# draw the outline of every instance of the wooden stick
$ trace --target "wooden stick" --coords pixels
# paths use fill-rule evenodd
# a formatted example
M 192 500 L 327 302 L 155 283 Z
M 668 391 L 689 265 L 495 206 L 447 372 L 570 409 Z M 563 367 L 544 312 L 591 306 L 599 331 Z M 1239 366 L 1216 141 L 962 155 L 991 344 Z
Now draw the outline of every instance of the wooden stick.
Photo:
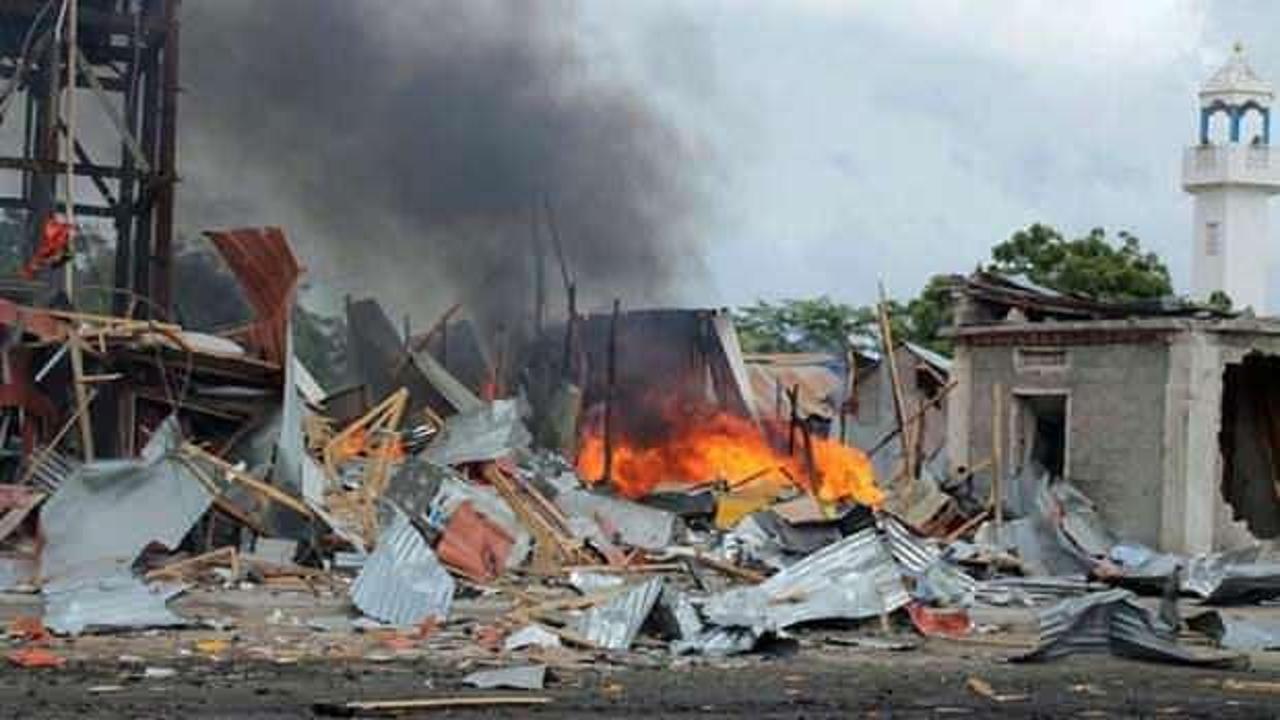
M 89 414 L 89 402 L 85 380 L 83 348 L 83 342 L 80 336 L 73 331 L 68 340 L 73 378 L 73 390 L 77 413 L 81 448 L 85 462 L 93 462 L 95 455 L 92 426 Z
M 610 322 L 608 351 L 607 356 L 607 370 L 604 415 L 603 436 L 604 448 L 604 464 L 602 482 L 607 485 L 611 484 L 612 479 L 613 449 L 613 417 L 615 409 L 616 396 L 617 366 L 617 346 L 618 326 L 620 311 L 620 300 L 615 297 Z
M 180 573 L 192 568 L 214 563 L 216 561 L 224 561 L 235 567 L 237 549 L 233 546 L 224 546 L 224 547 L 190 558 L 163 566 L 150 571 L 144 576 L 147 581 Z
M 942 388 L 937 395 L 930 399 L 909 418 L 907 420 L 908 424 L 914 421 L 917 415 L 925 413 L 936 405 L 940 404 L 947 394 L 958 385 L 958 381 L 953 380 Z M 884 447 L 894 438 L 900 434 L 901 428 L 895 427 L 883 437 L 868 451 L 867 455 L 872 456 Z
M 337 713 L 345 715 L 363 712 L 388 712 L 463 707 L 508 706 L 525 706 L 544 705 L 552 702 L 552 698 L 545 696 L 458 696 L 454 697 L 374 701 L 362 701 L 342 703 L 316 703 L 312 708 L 317 712 L 323 714 L 332 714 Z
M 760 583 L 767 579 L 765 575 L 733 564 L 695 550 L 690 557 L 696 561 L 712 569 L 735 578 L 754 583 Z
M 304 503 L 277 488 L 247 474 L 241 471 L 230 463 L 189 442 L 185 442 L 181 449 L 189 455 L 209 463 L 225 473 L 230 480 L 237 482 L 309 518 L 314 517 L 314 512 Z
M 978 526 L 982 522 L 990 516 L 990 509 L 984 509 L 975 515 L 945 537 L 944 541 L 945 545 L 954 542 Z
M 1003 503 L 1002 484 L 1004 467 L 1003 462 L 1003 409 L 1004 391 L 1001 383 L 995 383 L 992 387 L 992 456 L 993 476 L 991 490 L 991 505 L 997 538 L 999 537 L 1003 522 Z
M 45 463 L 55 450 L 57 446 L 69 431 L 76 423 L 83 409 L 79 407 L 59 430 L 51 441 L 41 451 L 38 456 L 29 463 L 20 484 L 24 485 L 29 484 L 39 467 Z M 89 395 L 88 400 L 90 404 L 96 396 L 96 390 Z
M 879 283 L 880 301 L 878 305 L 878 313 L 881 332 L 882 350 L 890 372 L 895 412 L 898 427 L 904 435 L 908 432 L 905 416 L 905 403 L 894 351 L 895 346 L 887 303 L 887 298 L 883 283 Z

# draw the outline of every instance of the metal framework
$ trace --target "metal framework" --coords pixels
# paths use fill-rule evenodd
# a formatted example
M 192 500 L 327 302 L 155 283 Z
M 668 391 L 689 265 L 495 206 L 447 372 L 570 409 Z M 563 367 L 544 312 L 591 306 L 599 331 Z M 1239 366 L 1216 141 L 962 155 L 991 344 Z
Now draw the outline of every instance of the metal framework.
M 33 251 L 45 222 L 52 214 L 67 214 L 65 194 L 58 191 L 68 172 L 67 135 L 74 135 L 75 215 L 112 219 L 116 233 L 115 277 L 117 313 L 122 312 L 134 297 L 148 300 L 140 310 L 167 313 L 170 308 L 179 52 L 179 0 L 75 0 L 76 33 L 65 32 L 67 0 L 0 0 L 0 94 L 0 99 L 0 178 L 0 208 L 20 211 L 27 226 L 28 249 Z M 73 77 L 77 105 L 93 104 L 116 132 L 108 147 L 90 147 L 86 137 L 69 130 L 65 104 L 68 77 Z M 76 37 L 77 53 L 71 54 L 67 37 Z M 74 72 L 68 68 L 70 58 L 76 58 Z

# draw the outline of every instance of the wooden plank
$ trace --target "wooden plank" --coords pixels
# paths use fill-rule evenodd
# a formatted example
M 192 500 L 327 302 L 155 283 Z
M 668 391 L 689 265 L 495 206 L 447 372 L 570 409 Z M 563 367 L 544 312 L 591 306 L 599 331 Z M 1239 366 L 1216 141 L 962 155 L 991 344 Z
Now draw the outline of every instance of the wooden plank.
M 532 706 L 550 704 L 553 698 L 545 696 L 488 696 L 468 695 L 451 697 L 376 701 L 364 701 L 341 703 L 316 703 L 312 709 L 318 713 L 331 715 L 336 714 L 346 716 L 368 712 L 383 713 L 405 712 L 419 710 L 474 707 L 515 706 Z
M 233 546 L 225 546 L 216 550 L 154 569 L 148 572 L 144 577 L 148 581 L 164 577 L 170 577 L 180 575 L 189 570 L 202 567 L 216 563 L 225 563 L 234 567 L 237 563 L 236 559 L 237 549 Z
M 290 495 L 241 471 L 230 463 L 189 442 L 183 444 L 182 449 L 188 456 L 207 462 L 224 472 L 229 479 L 296 511 L 308 518 L 314 518 L 314 512 L 304 503 Z
M 999 538 L 1003 520 L 1003 492 L 1002 488 L 1004 468 L 1003 455 L 1003 448 L 1004 436 L 1003 430 L 1004 414 L 1004 392 L 1002 383 L 995 383 L 992 387 L 992 458 L 993 476 L 991 488 L 991 507 L 996 534 Z
M 81 449 L 85 462 L 93 462 L 95 455 L 92 426 L 88 410 L 89 402 L 88 393 L 85 381 L 83 347 L 83 340 L 79 335 L 73 332 L 69 337 L 68 342 L 73 378 L 73 391 L 76 407 L 76 414 L 78 421 Z

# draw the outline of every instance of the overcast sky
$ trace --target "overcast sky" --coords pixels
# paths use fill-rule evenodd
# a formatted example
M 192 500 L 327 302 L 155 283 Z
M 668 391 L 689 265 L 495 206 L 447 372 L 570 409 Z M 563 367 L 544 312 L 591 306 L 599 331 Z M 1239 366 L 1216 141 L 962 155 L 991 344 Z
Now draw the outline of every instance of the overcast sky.
M 629 0 L 583 3 L 582 28 L 594 66 L 602 73 L 622 73 L 645 88 L 681 128 L 706 146 L 707 163 L 690 171 L 706 174 L 713 203 L 702 230 L 710 237 L 713 286 L 694 296 L 727 303 L 824 293 L 858 303 L 872 298 L 878 277 L 897 295 L 913 294 L 932 273 L 969 270 L 1016 227 L 1042 220 L 1075 235 L 1095 226 L 1132 231 L 1168 261 L 1179 291 L 1189 285 L 1190 199 L 1179 190 L 1180 156 L 1196 129 L 1195 90 L 1226 58 L 1234 40 L 1243 41 L 1254 69 L 1268 79 L 1280 78 L 1280 48 L 1273 41 L 1280 5 L 1263 2 L 1208 3 L 1167 0 L 976 1 L 972 0 Z

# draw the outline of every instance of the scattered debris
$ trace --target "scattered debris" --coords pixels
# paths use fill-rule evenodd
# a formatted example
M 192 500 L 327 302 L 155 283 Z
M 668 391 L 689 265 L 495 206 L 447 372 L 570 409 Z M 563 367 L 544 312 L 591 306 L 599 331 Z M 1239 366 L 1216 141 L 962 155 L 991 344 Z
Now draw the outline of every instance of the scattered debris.
M 998 703 L 1015 702 L 1028 700 L 1030 696 L 1025 694 L 1003 694 L 997 693 L 993 687 L 988 682 L 977 676 L 970 676 L 966 682 L 966 687 L 972 692 L 978 695 Z
M 1195 652 L 1176 643 L 1177 628 L 1164 625 L 1160 619 L 1138 604 L 1134 595 L 1127 590 L 1115 589 L 1064 600 L 1039 614 L 1040 638 L 1038 647 L 1028 653 L 1011 659 L 1022 662 L 1044 661 L 1078 653 L 1110 653 L 1118 656 L 1183 664 L 1216 667 L 1236 667 L 1248 661 L 1240 656 Z
M 1272 619 L 1248 619 L 1241 617 L 1235 617 L 1219 611 L 1209 611 L 1187 618 L 1186 624 L 1192 629 L 1211 637 L 1218 646 L 1225 649 L 1241 651 L 1257 651 L 1280 650 L 1280 620 Z
M 546 705 L 552 702 L 552 698 L 537 696 L 468 696 L 403 700 L 365 701 L 342 703 L 315 703 L 311 709 L 318 714 L 327 716 L 348 717 L 389 715 L 428 710 L 476 707 L 501 707 Z
M 66 658 L 48 649 L 36 646 L 28 646 L 8 652 L 6 657 L 11 664 L 24 668 L 61 668 L 67 663 Z
M 543 627 L 538 625 L 528 625 L 508 635 L 504 642 L 503 646 L 506 651 L 513 651 L 533 647 L 547 648 L 552 647 L 560 647 L 562 644 L 559 636 Z
M 372 618 L 405 627 L 418 625 L 428 618 L 447 619 L 454 592 L 455 581 L 440 564 L 420 533 L 404 515 L 397 513 L 390 527 L 379 536 L 377 547 L 364 565 L 351 588 L 351 597 L 357 608 Z
M 545 665 L 529 665 L 474 672 L 462 679 L 464 683 L 480 689 L 504 689 L 539 690 L 544 687 L 547 669 Z

